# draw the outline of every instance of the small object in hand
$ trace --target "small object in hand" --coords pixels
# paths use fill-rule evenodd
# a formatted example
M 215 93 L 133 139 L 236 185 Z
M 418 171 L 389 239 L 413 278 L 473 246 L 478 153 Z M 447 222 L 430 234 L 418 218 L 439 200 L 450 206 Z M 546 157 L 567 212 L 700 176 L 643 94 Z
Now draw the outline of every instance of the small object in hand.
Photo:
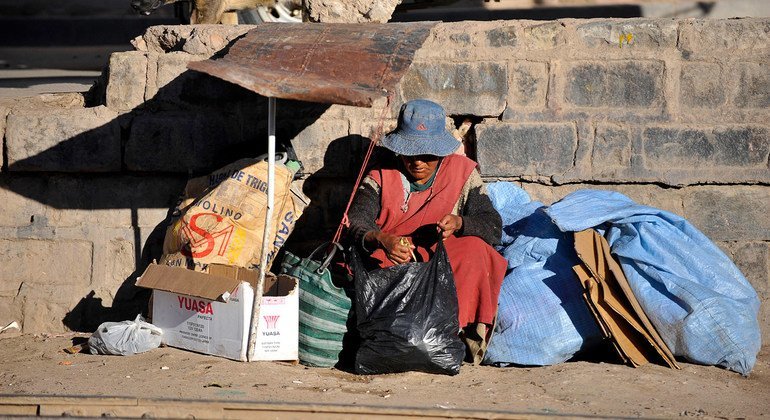
M 406 237 L 401 237 L 400 240 L 400 244 L 404 246 L 410 247 L 410 243 Z M 413 250 L 410 248 L 409 248 L 412 259 L 412 260 L 416 262 L 417 260 Z

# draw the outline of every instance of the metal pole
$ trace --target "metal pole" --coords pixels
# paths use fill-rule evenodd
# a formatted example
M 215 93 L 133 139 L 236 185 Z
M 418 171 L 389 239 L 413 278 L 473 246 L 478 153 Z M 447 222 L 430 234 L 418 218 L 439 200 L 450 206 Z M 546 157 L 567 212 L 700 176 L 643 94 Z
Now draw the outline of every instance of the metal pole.
M 268 178 L 266 219 L 264 227 L 260 267 L 260 273 L 253 304 L 251 319 L 249 341 L 247 353 L 247 357 L 248 361 L 253 361 L 254 357 L 257 336 L 259 328 L 259 316 L 263 294 L 265 274 L 268 270 L 267 263 L 270 246 L 270 230 L 274 206 L 275 172 L 275 147 L 276 139 L 275 135 L 276 101 L 275 97 L 268 97 Z

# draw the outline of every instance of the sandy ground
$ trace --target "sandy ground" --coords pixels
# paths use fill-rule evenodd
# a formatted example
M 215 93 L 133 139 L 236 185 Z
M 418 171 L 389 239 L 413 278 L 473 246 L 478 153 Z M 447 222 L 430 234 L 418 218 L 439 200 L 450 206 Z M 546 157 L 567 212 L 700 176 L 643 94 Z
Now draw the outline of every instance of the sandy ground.
M 495 412 L 554 416 L 661 417 L 756 418 L 770 415 L 770 347 L 764 348 L 752 373 L 748 378 L 720 368 L 682 363 L 682 370 L 677 371 L 656 365 L 647 365 L 636 369 L 615 363 L 580 361 L 545 367 L 523 368 L 502 368 L 464 365 L 459 375 L 453 377 L 415 372 L 374 376 L 360 376 L 333 369 L 313 368 L 276 362 L 243 363 L 166 347 L 133 356 L 99 356 L 86 353 L 66 354 L 63 349 L 84 340 L 87 335 L 71 334 L 53 336 L 19 335 L 4 338 L 0 336 L 0 394 L 17 396 L 42 395 L 109 396 L 234 401 L 349 404 L 354 406 L 401 407 L 453 410 L 468 409 Z

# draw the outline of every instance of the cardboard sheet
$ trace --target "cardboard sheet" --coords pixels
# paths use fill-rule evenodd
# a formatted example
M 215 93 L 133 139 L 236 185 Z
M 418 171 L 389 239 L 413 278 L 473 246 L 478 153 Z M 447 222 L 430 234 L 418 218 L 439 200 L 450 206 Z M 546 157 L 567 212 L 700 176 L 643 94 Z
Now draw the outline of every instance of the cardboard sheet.
M 137 281 L 136 286 L 175 293 L 217 301 L 226 302 L 228 297 L 240 285 L 240 280 L 232 277 L 229 278 L 221 275 L 201 273 L 175 267 L 155 264 L 151 264 Z
M 607 241 L 593 229 L 574 233 L 575 249 L 582 264 L 573 267 L 585 291 L 584 298 L 606 336 L 610 337 L 616 350 L 622 359 L 633 366 L 639 366 L 652 361 L 660 361 L 672 368 L 679 369 L 673 355 L 657 332 L 637 300 L 620 266 L 611 254 Z

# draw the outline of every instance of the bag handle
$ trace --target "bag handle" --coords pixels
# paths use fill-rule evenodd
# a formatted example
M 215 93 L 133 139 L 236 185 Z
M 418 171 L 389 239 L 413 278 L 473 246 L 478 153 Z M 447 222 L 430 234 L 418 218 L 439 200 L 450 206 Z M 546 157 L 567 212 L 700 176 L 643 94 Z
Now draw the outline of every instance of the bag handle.
M 436 250 L 432 259 L 435 259 L 437 254 L 442 253 L 446 253 L 445 245 L 444 244 L 444 240 L 442 232 L 439 231 L 437 241 Z
M 330 249 L 326 255 L 323 261 L 319 267 L 315 272 L 320 275 L 326 270 L 328 266 L 331 262 L 335 255 L 338 249 L 342 252 L 343 248 L 342 245 L 335 241 L 332 242 L 324 243 L 319 246 L 309 255 L 308 259 L 312 260 L 315 255 L 324 248 Z

